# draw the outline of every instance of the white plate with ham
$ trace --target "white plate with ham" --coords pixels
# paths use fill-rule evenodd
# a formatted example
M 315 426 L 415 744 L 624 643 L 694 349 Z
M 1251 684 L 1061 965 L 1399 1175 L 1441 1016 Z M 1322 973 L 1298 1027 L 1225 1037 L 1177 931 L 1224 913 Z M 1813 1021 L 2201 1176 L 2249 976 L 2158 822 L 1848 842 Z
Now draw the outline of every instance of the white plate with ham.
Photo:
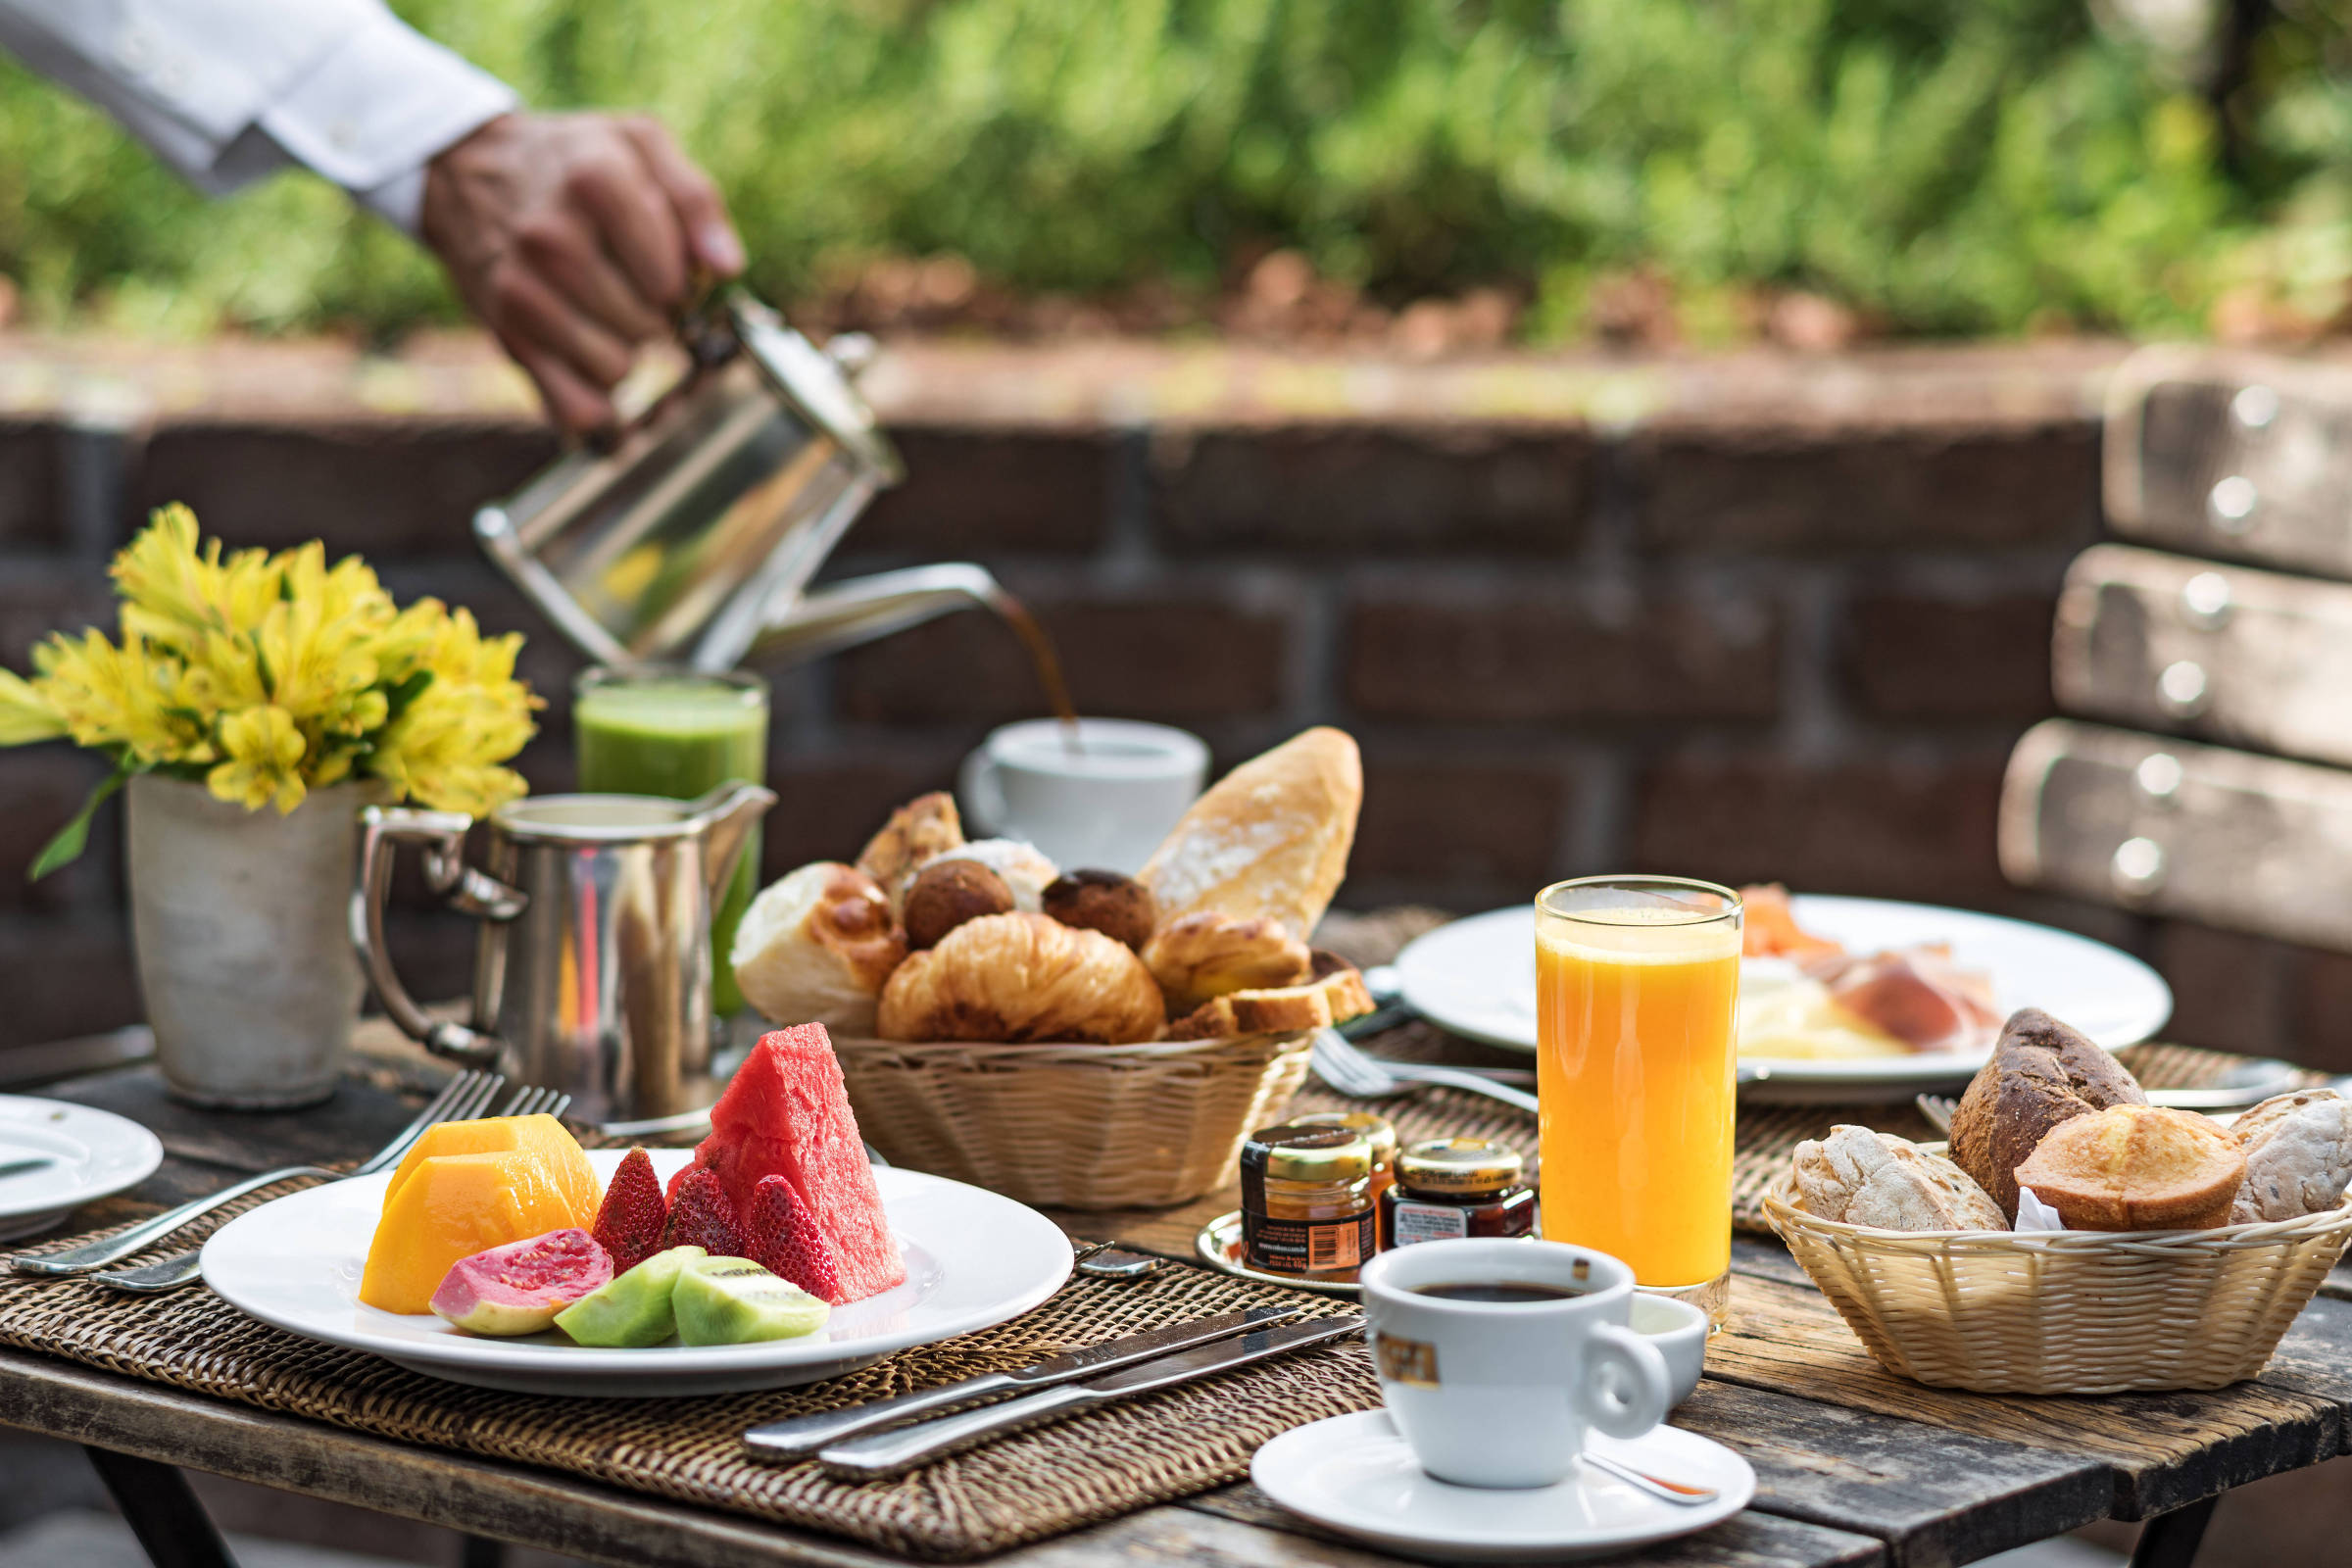
M 524 1393 L 608 1396 L 702 1395 L 791 1386 L 838 1375 L 893 1352 L 1004 1322 L 1047 1299 L 1069 1277 L 1073 1254 L 1066 1237 L 1040 1213 L 1003 1196 L 951 1180 L 898 1168 L 873 1170 L 889 1224 L 907 1267 L 905 1284 L 832 1310 L 826 1328 L 807 1337 L 742 1345 L 617 1349 L 582 1348 L 556 1331 L 511 1339 L 472 1337 L 434 1315 L 385 1312 L 358 1300 L 359 1283 L 392 1173 L 324 1184 L 274 1200 L 234 1219 L 212 1237 L 203 1251 L 204 1280 L 220 1296 L 256 1318 L 309 1339 L 373 1352 L 405 1368 L 461 1383 Z M 650 1151 L 657 1175 L 665 1180 L 694 1157 L 691 1150 Z M 609 1182 L 623 1155 L 618 1150 L 587 1152 L 599 1183 Z
M 2019 1007 L 2040 1007 L 2111 1050 L 2149 1039 L 2170 1017 L 2173 998 L 2164 980 L 2145 963 L 2107 945 L 2049 927 L 1965 910 L 1863 898 L 1796 894 L 1788 901 L 1798 929 L 1843 952 L 1743 959 L 1740 1061 L 1759 1075 L 1742 1093 L 1761 1100 L 1898 1099 L 1964 1081 L 1984 1063 L 2002 1020 Z M 1404 1000 L 1414 1010 L 1452 1033 L 1512 1050 L 1537 1050 L 1533 905 L 1496 910 L 1450 923 L 1411 943 L 1396 961 Z

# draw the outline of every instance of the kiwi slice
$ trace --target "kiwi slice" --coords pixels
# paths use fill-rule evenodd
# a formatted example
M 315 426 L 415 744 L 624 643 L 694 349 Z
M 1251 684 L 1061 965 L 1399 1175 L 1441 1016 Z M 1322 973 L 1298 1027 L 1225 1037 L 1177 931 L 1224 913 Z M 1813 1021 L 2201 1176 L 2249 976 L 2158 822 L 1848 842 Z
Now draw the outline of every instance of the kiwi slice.
M 746 1258 L 718 1256 L 690 1260 L 678 1277 L 672 1296 L 679 1338 L 689 1346 L 729 1345 L 802 1337 L 823 1327 L 830 1312 L 827 1303 Z
M 674 1287 L 684 1266 L 708 1256 L 703 1247 L 679 1246 L 652 1255 L 556 1315 L 554 1322 L 579 1345 L 597 1348 L 638 1348 L 654 1346 L 671 1337 L 677 1328 L 672 1302 Z

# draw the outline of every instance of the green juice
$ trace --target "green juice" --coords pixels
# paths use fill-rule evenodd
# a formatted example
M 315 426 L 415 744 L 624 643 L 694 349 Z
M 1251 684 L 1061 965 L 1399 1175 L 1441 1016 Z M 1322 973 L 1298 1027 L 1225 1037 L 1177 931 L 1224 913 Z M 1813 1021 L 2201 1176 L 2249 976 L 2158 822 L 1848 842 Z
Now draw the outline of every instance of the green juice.
M 583 674 L 576 688 L 573 719 L 579 791 L 694 799 L 730 780 L 764 783 L 768 710 L 766 684 L 754 676 L 678 674 L 633 676 L 596 668 Z M 713 913 L 713 1005 L 716 1016 L 729 1017 L 744 1005 L 728 960 L 737 924 L 756 890 L 760 873 L 760 833 L 754 827 L 724 898 Z

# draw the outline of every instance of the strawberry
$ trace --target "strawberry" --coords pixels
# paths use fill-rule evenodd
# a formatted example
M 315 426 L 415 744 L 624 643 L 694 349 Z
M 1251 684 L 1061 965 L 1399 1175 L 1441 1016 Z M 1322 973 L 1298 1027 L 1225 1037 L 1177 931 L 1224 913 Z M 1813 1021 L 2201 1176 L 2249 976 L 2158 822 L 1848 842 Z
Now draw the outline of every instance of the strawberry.
M 672 1200 L 661 1241 L 662 1250 L 687 1245 L 703 1247 L 710 1256 L 743 1256 L 744 1242 L 740 1223 L 732 1203 L 715 1174 L 704 1167 L 691 1167 L 672 1189 Z
M 752 1259 L 786 1281 L 833 1304 L 842 1304 L 845 1298 L 832 1245 L 794 1195 L 789 1182 L 779 1174 L 762 1177 L 755 1186 L 752 1207 L 745 1229 Z
M 612 1257 L 614 1274 L 624 1272 L 662 1249 L 668 1207 L 646 1150 L 632 1147 L 617 1169 L 606 1191 L 591 1233 Z

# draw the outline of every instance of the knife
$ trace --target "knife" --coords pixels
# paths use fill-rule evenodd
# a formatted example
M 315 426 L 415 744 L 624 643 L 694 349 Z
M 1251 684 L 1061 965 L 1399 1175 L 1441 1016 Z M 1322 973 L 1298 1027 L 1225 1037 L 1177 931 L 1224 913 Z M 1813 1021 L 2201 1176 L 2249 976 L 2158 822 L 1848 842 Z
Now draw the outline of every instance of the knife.
M 1185 1322 L 1094 1345 L 1026 1367 L 989 1374 L 848 1408 L 779 1421 L 749 1429 L 742 1439 L 752 1457 L 775 1461 L 796 1460 L 862 1433 L 897 1425 L 948 1406 L 1012 1391 L 1035 1390 L 1108 1371 L 1296 1318 L 1301 1309 L 1296 1306 L 1262 1306 L 1213 1317 Z
M 1023 1427 L 1067 1415 L 1102 1403 L 1221 1373 L 1258 1360 L 1361 1332 L 1365 1320 L 1352 1316 L 1319 1318 L 1262 1330 L 1146 1362 L 1082 1385 L 1056 1387 L 978 1409 L 945 1416 L 903 1430 L 878 1433 L 819 1451 L 818 1460 L 827 1471 L 846 1479 L 876 1479 L 897 1475 L 951 1452 Z
M 0 1162 L 0 1178 L 10 1177 L 44 1169 L 56 1163 L 53 1157 L 35 1156 Z

